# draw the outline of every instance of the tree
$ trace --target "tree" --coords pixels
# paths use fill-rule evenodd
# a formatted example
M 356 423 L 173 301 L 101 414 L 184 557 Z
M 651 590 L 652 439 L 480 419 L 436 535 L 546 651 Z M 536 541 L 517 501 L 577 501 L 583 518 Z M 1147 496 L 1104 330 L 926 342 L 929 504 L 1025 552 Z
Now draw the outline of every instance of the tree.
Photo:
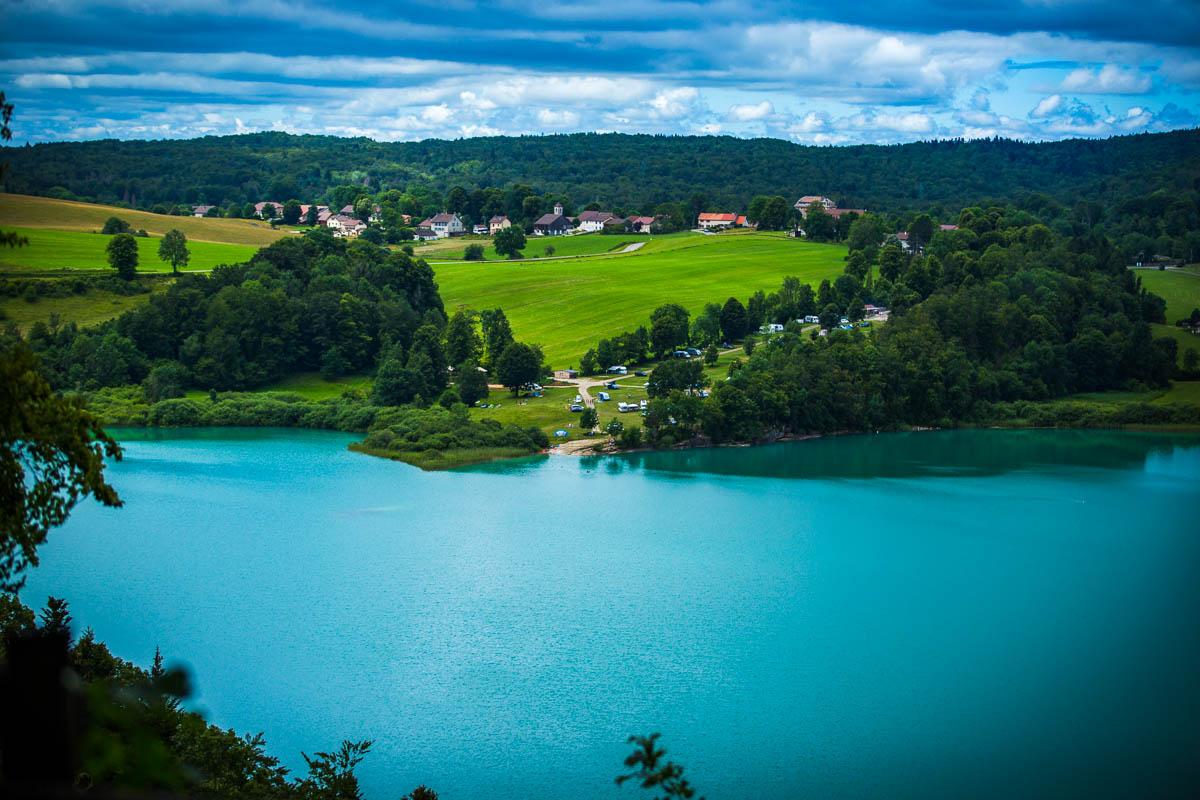
M 839 324 L 840 314 L 837 306 L 830 304 L 824 307 L 819 316 L 819 323 L 821 328 L 829 330 L 834 328 Z
M 883 232 L 875 216 L 868 214 L 854 220 L 850 226 L 848 236 L 848 248 L 852 253 L 858 251 L 862 252 L 868 265 L 874 260 L 880 243 L 883 239 Z
M 377 372 L 372 391 L 372 404 L 383 406 L 396 406 L 412 402 L 418 396 L 426 396 L 429 392 L 422 375 L 415 370 L 407 368 L 396 358 L 389 358 L 382 363 Z
M 914 252 L 921 250 L 929 242 L 932 237 L 934 229 L 934 225 L 931 217 L 927 214 L 921 214 L 916 217 L 911 224 L 908 231 Z
M 316 204 L 309 205 L 309 207 L 304 217 L 304 224 L 311 226 L 315 226 L 319 224 L 319 216 L 320 212 Z
M 293 199 L 287 201 L 284 205 L 282 212 L 282 221 L 288 225 L 296 225 L 300 222 L 302 210 L 301 205 L 298 200 Z
M 439 394 L 447 384 L 447 360 L 442 346 L 440 333 L 434 325 L 426 324 L 417 329 L 413 336 L 407 363 L 408 368 L 418 370 L 423 376 L 427 389 L 423 395 L 428 400 Z
M 552 244 L 548 244 L 544 249 L 544 255 L 547 257 L 553 256 L 556 252 L 556 248 Z
M 114 216 L 110 216 L 103 225 L 101 233 L 107 235 L 114 235 L 122 233 L 127 233 L 131 232 L 130 225 L 126 221 Z
M 136 240 L 131 234 L 123 233 L 115 236 L 109 241 L 106 249 L 108 261 L 111 267 L 116 270 L 120 278 L 127 281 L 133 280 L 136 276 L 138 261 L 138 249 Z
M 262 208 L 260 216 L 265 220 L 272 220 L 278 215 L 278 211 L 275 205 L 271 203 L 265 203 Z
M 579 366 L 579 371 L 584 375 L 593 375 L 600 371 L 600 365 L 597 350 L 593 348 L 587 351 L 581 359 Z
M 448 363 L 457 367 L 468 360 L 477 361 L 482 353 L 482 341 L 476 328 L 475 319 L 476 315 L 472 312 L 459 310 L 452 316 L 445 330 L 445 355 Z
M 755 197 L 749 205 L 746 216 L 749 222 L 757 223 L 760 230 L 783 230 L 789 227 L 792 209 L 785 198 L 781 196 L 765 196 L 761 195 Z
M 715 343 L 711 343 L 704 353 L 703 360 L 706 366 L 710 366 L 715 365 L 719 359 L 719 352 Z
M 675 391 L 683 391 L 700 388 L 707 384 L 701 361 L 693 359 L 670 359 L 659 364 L 651 373 L 647 382 L 647 393 L 650 398 L 664 397 Z
M 457 384 L 459 395 L 463 403 L 469 406 L 473 406 L 478 402 L 487 398 L 489 393 L 487 374 L 479 369 L 478 363 L 473 360 L 468 360 L 459 365 Z
M 745 336 L 748 330 L 749 323 L 747 311 L 740 301 L 733 297 L 729 297 L 720 311 L 719 319 L 721 331 L 726 341 L 733 342 Z
M 535 350 L 527 344 L 512 341 L 500 355 L 494 369 L 498 382 L 511 390 L 514 396 L 518 395 L 522 387 L 537 380 L 541 370 L 541 360 Z
M 90 495 L 104 505 L 114 507 L 122 505 L 117 493 L 104 479 L 105 458 L 120 459 L 121 451 L 117 443 L 104 432 L 97 419 L 85 410 L 81 398 L 57 395 L 41 374 L 36 356 L 21 342 L 0 350 L 0 591 L 15 591 L 25 582 L 19 576 L 26 567 L 38 565 L 37 549 L 45 540 L 50 529 L 62 524 L 78 501 Z
M 743 351 L 748 356 L 752 355 L 756 345 L 756 339 L 752 336 L 747 336 L 743 343 Z
M 894 244 L 889 244 L 880 249 L 879 264 L 879 272 L 881 277 L 893 283 L 897 280 L 904 267 L 905 261 L 905 256 L 901 247 Z
M 803 225 L 803 229 L 807 238 L 812 241 L 821 242 L 829 241 L 835 238 L 835 224 L 833 218 L 820 203 L 813 202 L 807 210 Z
M 188 265 L 190 257 L 186 237 L 179 229 L 172 229 L 166 233 L 160 243 L 158 250 L 159 259 L 171 264 L 173 273 L 178 273 L 179 267 Z
M 485 352 L 486 365 L 490 368 L 494 366 L 504 349 L 514 341 L 511 327 L 502 309 L 498 308 L 481 312 L 480 316 Z
M 423 785 L 416 787 L 411 793 L 402 797 L 401 800 L 439 800 L 437 792 Z
M 494 237 L 493 246 L 497 253 L 512 259 L 518 258 L 521 251 L 525 248 L 527 243 L 524 231 L 515 225 L 511 225 L 498 231 Z
M 686 309 L 677 304 L 665 304 L 655 309 L 651 315 L 651 327 L 650 336 L 651 346 L 656 355 L 660 357 L 676 348 L 680 344 L 686 343 L 689 329 L 689 315 Z
M 353 204 L 353 208 L 355 217 L 364 223 L 369 223 L 371 217 L 374 212 L 374 202 L 371 197 L 364 195 L 357 198 Z
M 663 793 L 659 800 L 671 800 L 671 798 L 692 798 L 696 791 L 683 776 L 684 767 L 665 759 L 666 751 L 656 745 L 661 734 L 655 733 L 648 736 L 631 736 L 628 740 L 629 744 L 635 745 L 634 751 L 624 759 L 624 764 L 631 772 L 617 776 L 616 782 L 619 787 L 628 781 L 633 781 L 641 788 Z
M 476 261 L 484 259 L 484 248 L 482 244 L 476 243 L 471 243 L 465 248 L 463 258 L 468 261 Z
M 591 407 L 586 407 L 581 415 L 580 422 L 580 426 L 581 430 L 588 432 L 592 431 L 598 424 L 599 418 L 597 411 Z

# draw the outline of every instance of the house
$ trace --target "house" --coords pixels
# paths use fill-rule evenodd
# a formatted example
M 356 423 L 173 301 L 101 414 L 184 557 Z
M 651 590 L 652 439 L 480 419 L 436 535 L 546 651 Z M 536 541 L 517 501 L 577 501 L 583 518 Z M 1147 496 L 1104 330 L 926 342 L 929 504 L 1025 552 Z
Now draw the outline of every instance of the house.
M 318 206 L 317 220 L 317 224 L 323 226 L 327 226 L 328 220 L 334 216 L 332 211 L 326 206 Z
M 353 204 L 348 204 L 340 209 L 339 214 L 349 216 L 354 214 L 354 208 Z
M 895 234 L 895 238 L 905 252 L 911 252 L 913 248 L 913 243 L 907 231 L 903 231 Z
M 938 226 L 940 231 L 951 231 L 958 230 L 958 226 L 953 224 L 942 224 Z
M 255 216 L 262 217 L 264 208 L 271 205 L 273 208 L 273 213 L 272 218 L 277 218 L 282 216 L 283 204 L 275 201 L 263 201 L 254 204 Z
M 353 238 L 358 236 L 368 226 L 360 220 L 343 214 L 339 214 L 330 217 L 325 224 L 335 237 L 342 238 Z
M 646 216 L 630 216 L 627 221 L 631 231 L 637 233 L 650 233 L 652 226 L 656 220 L 656 217 Z
M 725 229 L 733 226 L 736 222 L 738 215 L 733 213 L 717 213 L 703 212 L 699 214 L 698 225 L 702 230 Z
M 587 210 L 580 213 L 577 219 L 577 228 L 582 231 L 587 232 L 596 232 L 602 230 L 608 221 L 616 218 L 616 215 L 608 211 Z
M 578 378 L 578 372 L 573 369 L 560 369 L 554 371 L 554 376 L 556 380 L 572 380 Z
M 737 215 L 734 225 L 736 227 L 746 227 L 757 228 L 757 223 L 749 223 L 745 215 Z
M 856 208 L 839 208 L 834 200 L 824 196 L 815 196 L 810 195 L 801 197 L 793 206 L 799 212 L 802 218 L 806 218 L 809 208 L 815 203 L 821 206 L 825 212 L 836 219 L 848 214 L 864 215 L 867 210 Z
M 442 212 L 420 223 L 419 228 L 427 228 L 435 232 L 438 238 L 447 238 L 465 233 L 465 226 L 457 214 Z
M 491 218 L 488 223 L 488 233 L 493 236 L 501 230 L 510 227 L 511 223 L 506 215 L 496 215 Z
M 419 226 L 413 230 L 414 239 L 421 241 L 431 241 L 440 238 L 437 233 L 430 228 L 425 226 Z
M 603 230 L 612 233 L 617 233 L 624 232 L 627 228 L 627 220 L 617 215 L 606 220 L 603 225 Z
M 534 223 L 533 230 L 534 235 L 541 236 L 566 235 L 571 227 L 571 223 L 562 213 L 563 209 L 561 204 L 556 204 L 552 213 L 545 214 Z
M 198 205 L 192 208 L 193 217 L 204 217 L 215 207 L 211 205 Z
M 489 226 L 486 224 L 480 223 L 474 225 L 472 229 L 472 233 L 476 235 L 488 235 L 489 231 Z
M 802 217 L 806 217 L 809 207 L 815 203 L 822 206 L 828 212 L 837 207 L 837 203 L 830 198 L 825 196 L 806 195 L 799 198 L 794 205 L 795 209 L 800 212 Z

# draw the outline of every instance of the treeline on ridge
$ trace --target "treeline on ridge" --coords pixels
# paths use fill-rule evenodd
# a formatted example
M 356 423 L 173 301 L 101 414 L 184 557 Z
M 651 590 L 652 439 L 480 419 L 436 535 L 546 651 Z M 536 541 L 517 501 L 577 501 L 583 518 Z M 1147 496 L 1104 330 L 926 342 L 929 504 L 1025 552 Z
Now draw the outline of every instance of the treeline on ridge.
M 4 149 L 12 168 L 5 178 L 5 191 L 150 207 L 159 203 L 228 205 L 267 200 L 317 202 L 339 185 L 354 185 L 372 193 L 389 189 L 410 193 L 443 195 L 456 185 L 470 190 L 530 183 L 537 193 L 562 195 L 578 206 L 594 201 L 643 213 L 660 203 L 702 194 L 715 210 L 743 210 L 754 195 L 828 194 L 844 206 L 883 211 L 928 210 L 948 212 L 985 198 L 1010 200 L 1029 193 L 1042 193 L 1066 203 L 1085 198 L 1109 205 L 1160 188 L 1195 189 L 1200 170 L 1200 131 L 1187 130 L 1093 140 L 1029 143 L 1006 140 L 947 140 L 884 146 L 814 147 L 773 139 L 742 139 L 728 137 L 580 134 L 385 143 L 367 139 L 263 133 L 181 140 L 54 143 Z

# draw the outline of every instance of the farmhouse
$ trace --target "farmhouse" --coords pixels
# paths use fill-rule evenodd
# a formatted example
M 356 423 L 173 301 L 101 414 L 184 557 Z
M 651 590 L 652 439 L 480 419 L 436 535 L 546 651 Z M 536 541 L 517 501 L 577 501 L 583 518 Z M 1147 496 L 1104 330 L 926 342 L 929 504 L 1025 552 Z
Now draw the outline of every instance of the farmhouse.
M 465 230 L 465 226 L 457 214 L 442 212 L 420 223 L 419 227 L 431 229 L 440 239 L 463 234 Z
M 573 369 L 560 369 L 554 371 L 554 376 L 556 380 L 572 380 L 578 378 L 578 372 Z
M 579 230 L 586 232 L 596 232 L 602 230 L 605 224 L 617 216 L 611 212 L 607 211 L 588 210 L 580 213 L 577 219 L 577 226 Z
M 491 218 L 488 223 L 488 231 L 490 235 L 494 235 L 503 229 L 511 226 L 511 223 L 506 215 L 496 215 Z
M 637 233 L 651 233 L 651 228 L 655 221 L 655 217 L 645 216 L 633 216 L 627 219 L 630 230 Z
M 913 248 L 913 243 L 907 231 L 903 231 L 895 234 L 895 238 L 905 252 L 911 252 Z
M 211 205 L 198 205 L 193 208 L 193 217 L 204 217 L 215 207 Z
M 327 225 L 329 219 L 334 216 L 332 211 L 326 206 L 318 206 L 317 221 L 317 225 Z
M 698 223 L 699 227 L 704 230 L 721 229 L 725 229 L 734 226 L 736 223 L 738 214 L 732 213 L 717 213 L 703 212 L 699 214 Z
M 342 238 L 353 238 L 358 236 L 368 226 L 360 220 L 346 215 L 339 214 L 331 217 L 325 224 L 335 237 Z
M 815 203 L 819 205 L 831 216 L 835 219 L 847 214 L 856 214 L 860 216 L 867 212 L 863 209 L 844 209 L 837 206 L 836 202 L 825 196 L 806 195 L 797 200 L 793 207 L 800 213 L 802 218 L 806 218 L 810 207 Z
M 413 232 L 414 239 L 421 241 L 431 241 L 440 238 L 437 233 L 430 228 L 425 226 L 418 226 Z
M 958 230 L 958 226 L 953 224 L 942 224 L 938 226 L 940 231 L 951 231 Z
M 275 201 L 263 201 L 254 204 L 255 216 L 262 217 L 264 209 L 268 206 L 271 206 L 273 211 L 272 218 L 282 217 L 283 204 Z
M 534 223 L 533 230 L 534 235 L 543 236 L 565 235 L 569 231 L 571 226 L 570 221 L 562 214 L 563 208 L 560 204 L 556 204 L 552 213 L 545 214 Z

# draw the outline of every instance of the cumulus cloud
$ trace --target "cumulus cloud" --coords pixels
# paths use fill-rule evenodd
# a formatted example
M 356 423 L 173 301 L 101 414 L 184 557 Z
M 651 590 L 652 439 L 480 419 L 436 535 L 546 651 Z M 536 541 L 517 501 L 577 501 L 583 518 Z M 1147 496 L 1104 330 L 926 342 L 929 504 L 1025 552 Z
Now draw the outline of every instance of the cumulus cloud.
M 764 100 L 756 104 L 744 104 L 731 106 L 727 116 L 730 120 L 742 122 L 761 120 L 769 116 L 774 113 L 774 107 L 770 101 Z
M 1084 68 L 1073 70 L 1063 79 L 1062 89 L 1073 92 L 1099 94 L 1144 94 L 1152 88 L 1152 81 L 1149 75 L 1133 70 L 1122 68 L 1112 64 L 1108 64 L 1095 71 Z

